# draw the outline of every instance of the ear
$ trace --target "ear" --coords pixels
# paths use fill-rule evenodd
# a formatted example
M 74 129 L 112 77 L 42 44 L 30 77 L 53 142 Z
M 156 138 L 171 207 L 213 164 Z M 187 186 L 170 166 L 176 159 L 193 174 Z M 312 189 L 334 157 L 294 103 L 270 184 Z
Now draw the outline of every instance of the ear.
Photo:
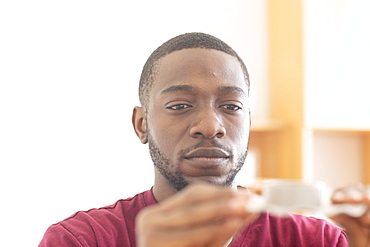
M 145 111 L 146 110 L 142 107 L 135 106 L 133 110 L 132 121 L 134 129 L 136 134 L 139 138 L 142 143 L 145 144 L 148 142 L 146 124 Z

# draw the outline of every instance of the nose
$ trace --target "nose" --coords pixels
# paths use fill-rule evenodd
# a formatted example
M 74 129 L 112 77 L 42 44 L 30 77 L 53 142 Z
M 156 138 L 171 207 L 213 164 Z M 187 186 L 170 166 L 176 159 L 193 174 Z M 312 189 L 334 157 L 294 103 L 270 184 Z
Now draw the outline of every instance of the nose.
M 190 128 L 190 136 L 196 138 L 202 137 L 205 138 L 209 139 L 217 137 L 218 138 L 225 136 L 226 132 L 225 128 L 220 121 L 221 119 L 213 109 L 209 109 L 201 111 L 195 116 L 195 118 Z

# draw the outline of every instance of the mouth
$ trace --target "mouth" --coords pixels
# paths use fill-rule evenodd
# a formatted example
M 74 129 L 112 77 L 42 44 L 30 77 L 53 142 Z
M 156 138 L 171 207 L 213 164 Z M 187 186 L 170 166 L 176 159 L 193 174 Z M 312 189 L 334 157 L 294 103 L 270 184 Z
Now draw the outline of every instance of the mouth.
M 202 168 L 210 168 L 224 164 L 224 163 L 229 161 L 230 157 L 229 153 L 222 149 L 213 147 L 202 147 L 193 150 L 186 154 L 184 158 L 190 162 L 194 165 L 199 167 Z

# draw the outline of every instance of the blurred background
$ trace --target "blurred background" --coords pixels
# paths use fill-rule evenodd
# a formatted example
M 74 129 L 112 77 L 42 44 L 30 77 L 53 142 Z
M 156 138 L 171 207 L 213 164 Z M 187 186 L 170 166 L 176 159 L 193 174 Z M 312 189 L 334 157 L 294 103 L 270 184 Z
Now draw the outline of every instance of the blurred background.
M 108 205 L 119 199 L 132 196 L 151 187 L 153 183 L 153 168 L 146 145 L 142 145 L 132 129 L 131 114 L 134 106 L 138 105 L 137 88 L 142 67 L 150 53 L 168 39 L 186 32 L 206 32 L 224 40 L 238 52 L 247 66 L 251 77 L 252 119 L 253 124 L 249 157 L 237 180 L 239 184 L 255 186 L 261 179 L 274 178 L 323 181 L 333 188 L 359 183 L 370 183 L 370 101 L 368 95 L 370 81 L 369 76 L 370 38 L 368 34 L 370 3 L 366 0 L 196 0 L 180 1 L 161 0 L 153 1 L 40 1 L 0 1 L 0 246 L 37 246 L 48 226 L 65 218 L 77 211 Z

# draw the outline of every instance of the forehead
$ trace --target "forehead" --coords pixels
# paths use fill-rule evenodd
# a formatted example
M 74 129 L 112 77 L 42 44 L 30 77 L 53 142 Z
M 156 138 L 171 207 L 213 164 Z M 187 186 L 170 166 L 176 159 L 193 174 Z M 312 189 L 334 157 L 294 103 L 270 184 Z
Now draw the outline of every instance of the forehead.
M 152 93 L 172 85 L 179 84 L 192 84 L 197 83 L 197 86 L 203 86 L 208 87 L 214 85 L 225 86 L 238 86 L 246 92 L 248 91 L 243 71 L 239 62 L 236 58 L 223 52 L 217 50 L 209 49 L 194 48 L 192 49 L 185 49 L 173 52 L 160 59 L 157 65 L 155 80 L 152 86 Z

